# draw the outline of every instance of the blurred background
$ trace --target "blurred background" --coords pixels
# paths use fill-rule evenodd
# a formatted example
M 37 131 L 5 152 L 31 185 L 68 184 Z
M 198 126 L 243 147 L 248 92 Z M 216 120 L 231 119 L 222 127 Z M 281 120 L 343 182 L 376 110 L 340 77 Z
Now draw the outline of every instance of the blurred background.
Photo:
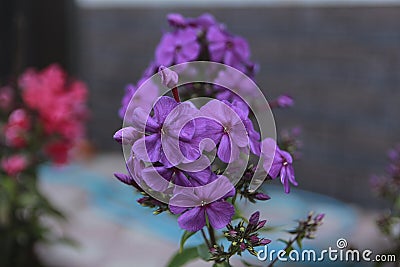
M 368 181 L 372 173 L 381 173 L 385 167 L 387 149 L 400 141 L 400 1 L 369 1 L 299 0 L 295 1 L 261 0 L 188 1 L 102 0 L 57 1 L 47 0 L 1 0 L 0 5 L 0 80 L 4 81 L 29 66 L 41 68 L 58 61 L 69 73 L 86 82 L 90 90 L 91 119 L 88 134 L 95 151 L 93 160 L 86 163 L 90 171 L 111 180 L 112 172 L 124 169 L 121 147 L 111 137 L 123 124 L 117 114 L 126 83 L 136 83 L 151 59 L 163 31 L 168 29 L 166 15 L 172 12 L 194 17 L 206 12 L 213 14 L 217 20 L 225 23 L 230 31 L 248 39 L 252 53 L 252 60 L 260 64 L 260 69 L 256 81 L 269 100 L 283 93 L 293 96 L 295 104 L 294 108 L 275 111 L 278 131 L 297 126 L 302 127 L 303 157 L 295 164 L 296 176 L 302 190 L 313 192 L 342 201 L 344 210 L 355 207 L 362 216 L 371 216 L 371 226 L 374 212 L 385 206 L 373 196 Z M 90 197 L 83 186 L 51 182 L 51 177 L 45 180 L 43 189 L 54 195 L 54 188 L 64 193 L 65 198 L 53 197 L 72 214 L 80 209 L 87 217 L 90 212 L 82 207 Z M 114 243 L 94 251 L 86 250 L 87 262 L 98 253 L 105 253 Z M 123 232 L 115 221 L 104 228 Z M 78 216 L 71 219 L 80 221 L 82 227 L 91 220 Z M 82 231 L 94 240 L 99 232 Z M 121 245 L 136 245 L 138 241 L 132 238 Z M 117 223 L 126 222 L 121 214 L 115 216 L 115 206 L 113 218 L 119 218 Z M 81 262 L 75 262 L 71 266 L 86 266 Z M 153 266 L 142 258 L 143 266 Z M 111 191 L 108 199 L 115 199 Z M 129 266 L 107 264 L 102 266 Z M 132 197 L 130 205 L 136 205 Z M 79 234 L 71 233 L 79 239 Z M 346 216 L 352 214 L 350 209 Z

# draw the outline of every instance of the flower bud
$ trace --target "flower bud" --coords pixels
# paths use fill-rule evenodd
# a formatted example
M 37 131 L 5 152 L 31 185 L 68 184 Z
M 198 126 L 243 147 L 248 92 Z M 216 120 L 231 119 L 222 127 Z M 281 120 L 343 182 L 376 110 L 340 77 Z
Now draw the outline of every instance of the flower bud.
M 19 155 L 14 155 L 7 158 L 4 158 L 1 162 L 1 167 L 7 174 L 11 176 L 15 176 L 23 171 L 27 168 L 28 162 L 25 156 Z
M 270 243 L 272 241 L 270 239 L 266 239 L 264 238 L 260 240 L 260 245 L 266 245 Z
M 114 134 L 113 138 L 119 143 L 125 145 L 133 145 L 134 142 L 140 138 L 141 138 L 142 134 L 134 128 L 132 127 L 126 127 L 119 130 Z
M 258 200 L 265 201 L 265 200 L 269 200 L 270 198 L 269 196 L 263 193 L 259 192 L 255 194 L 254 198 Z
M 253 213 L 249 219 L 249 224 L 256 225 L 257 225 L 257 224 L 259 221 L 260 214 L 259 211 L 257 211 Z
M 277 101 L 277 103 L 278 107 L 283 108 L 290 107 L 294 105 L 294 101 L 293 98 L 287 95 L 282 95 L 278 97 L 276 101 Z
M 170 69 L 163 66 L 160 66 L 159 69 L 159 74 L 161 78 L 161 81 L 163 85 L 169 88 L 173 88 L 177 86 L 178 82 L 178 74 Z

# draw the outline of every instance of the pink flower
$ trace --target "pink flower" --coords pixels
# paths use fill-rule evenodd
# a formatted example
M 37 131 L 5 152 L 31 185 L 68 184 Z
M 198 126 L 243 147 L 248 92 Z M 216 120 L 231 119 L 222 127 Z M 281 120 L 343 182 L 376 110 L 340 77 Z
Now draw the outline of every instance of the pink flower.
M 7 123 L 4 128 L 4 133 L 6 144 L 11 147 L 17 148 L 21 148 L 27 145 L 27 135 L 30 128 L 31 124 L 29 116 L 25 110 L 21 109 L 17 109 L 12 112 L 9 117 Z
M 1 164 L 2 169 L 9 175 L 11 176 L 15 176 L 24 170 L 25 170 L 28 164 L 26 157 L 21 155 L 14 155 L 7 158 L 2 159 Z
M 67 162 L 68 158 L 68 153 L 71 148 L 71 144 L 68 143 L 63 141 L 56 141 L 58 142 L 53 142 L 46 145 L 45 149 L 45 153 L 49 156 L 52 161 L 57 164 L 64 164 Z
M 67 78 L 66 74 L 59 66 L 54 64 L 39 72 L 32 70 L 26 71 L 21 77 L 19 83 L 22 88 L 22 96 L 25 103 L 31 108 L 38 111 L 41 122 L 44 123 L 45 134 L 59 134 L 63 137 L 69 140 L 74 140 L 81 137 L 83 127 L 80 126 L 87 117 L 87 111 L 85 105 L 88 93 L 85 85 L 79 81 L 75 81 L 67 83 Z
M 60 66 L 53 64 L 41 71 L 31 69 L 22 74 L 19 80 L 19 84 L 22 89 L 22 98 L 25 104 L 31 109 L 38 113 L 37 123 L 40 123 L 44 131 L 45 138 L 50 138 L 57 137 L 57 139 L 45 145 L 45 152 L 55 163 L 65 163 L 67 160 L 68 151 L 84 137 L 84 123 L 89 115 L 86 106 L 86 101 L 88 96 L 88 92 L 85 84 L 79 81 L 70 81 L 65 73 Z

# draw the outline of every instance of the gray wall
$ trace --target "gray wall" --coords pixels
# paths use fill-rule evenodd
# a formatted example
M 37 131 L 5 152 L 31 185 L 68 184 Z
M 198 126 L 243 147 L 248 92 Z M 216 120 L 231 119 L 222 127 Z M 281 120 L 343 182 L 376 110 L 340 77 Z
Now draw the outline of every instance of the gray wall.
M 121 125 L 117 112 L 125 83 L 136 82 L 151 58 L 161 35 L 161 28 L 167 29 L 166 14 L 170 12 L 180 12 L 188 16 L 196 16 L 205 11 L 211 12 L 219 20 L 226 23 L 231 32 L 241 35 L 249 40 L 252 51 L 252 58 L 261 64 L 261 70 L 257 77 L 258 84 L 270 98 L 286 91 L 295 98 L 296 104 L 293 109 L 276 111 L 278 129 L 298 125 L 303 126 L 304 158 L 296 164 L 296 174 L 302 188 L 328 194 L 348 201 L 361 203 L 367 206 L 373 205 L 368 180 L 370 173 L 383 171 L 386 150 L 400 139 L 400 7 L 371 8 L 365 7 L 343 8 L 277 7 L 272 8 L 225 9 L 208 10 L 198 9 L 82 9 L 78 13 L 80 59 L 78 69 L 79 76 L 88 82 L 91 90 L 91 106 L 93 110 L 90 132 L 92 141 L 102 150 L 120 150 L 119 146 L 112 141 L 112 135 Z

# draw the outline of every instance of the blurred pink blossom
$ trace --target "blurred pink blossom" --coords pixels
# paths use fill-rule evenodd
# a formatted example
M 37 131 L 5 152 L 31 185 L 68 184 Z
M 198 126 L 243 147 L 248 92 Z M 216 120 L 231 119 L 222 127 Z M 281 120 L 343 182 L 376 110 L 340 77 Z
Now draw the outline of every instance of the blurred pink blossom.
M 15 176 L 27 168 L 28 162 L 25 156 L 21 155 L 14 155 L 9 157 L 2 159 L 1 164 L 2 169 L 9 175 L 11 176 Z

